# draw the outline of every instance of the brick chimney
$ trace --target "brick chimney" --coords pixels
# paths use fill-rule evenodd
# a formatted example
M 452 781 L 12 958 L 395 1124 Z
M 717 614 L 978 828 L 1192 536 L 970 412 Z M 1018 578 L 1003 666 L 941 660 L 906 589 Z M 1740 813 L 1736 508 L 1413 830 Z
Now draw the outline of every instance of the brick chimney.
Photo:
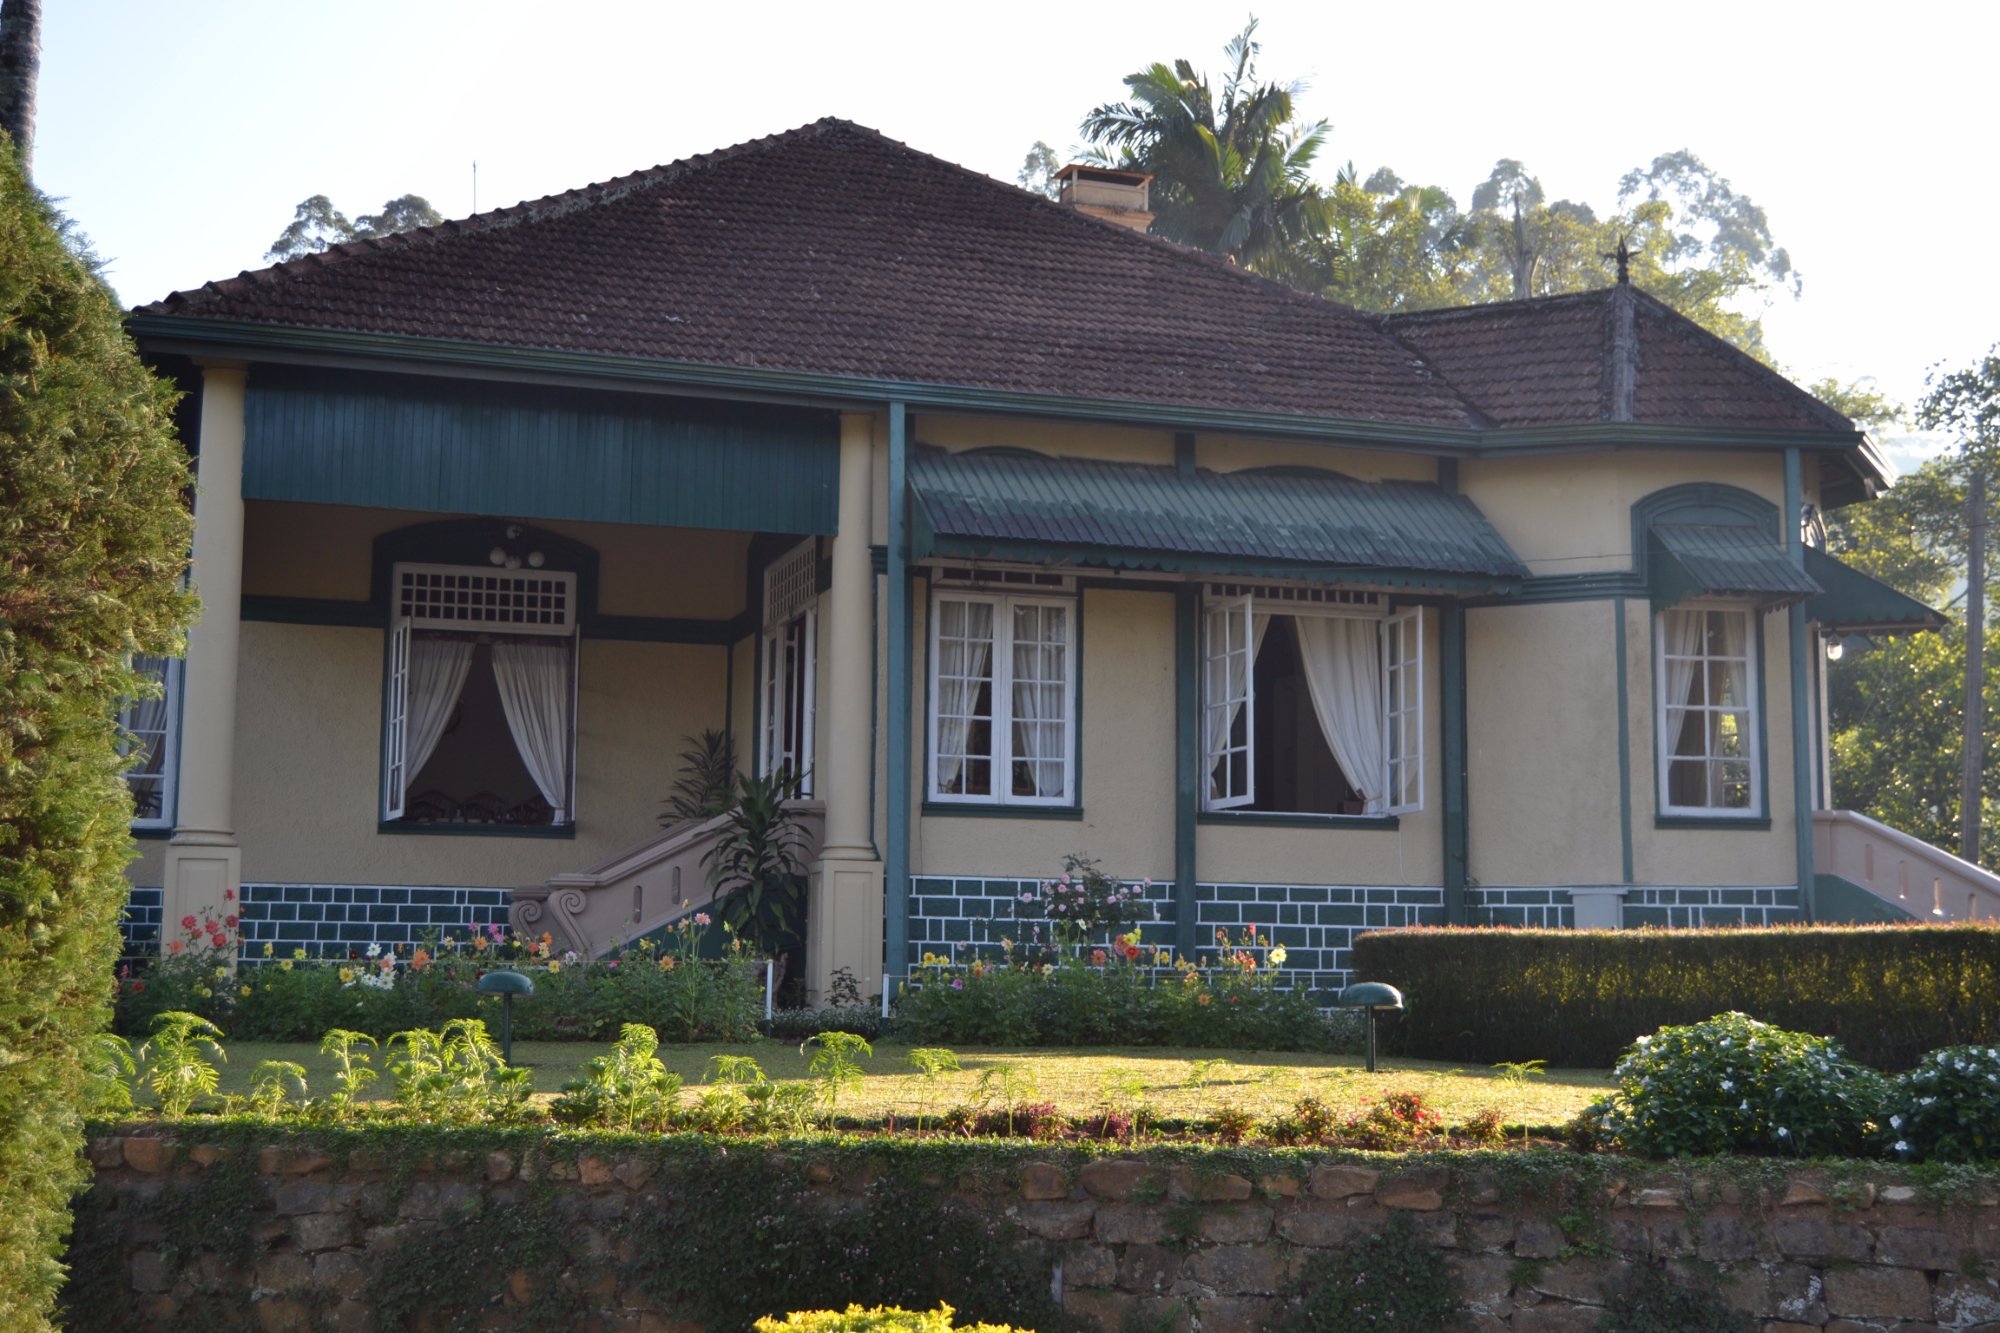
M 1144 233 L 1155 217 L 1149 208 L 1149 187 L 1152 176 L 1145 173 L 1073 163 L 1062 167 L 1055 176 L 1059 184 L 1059 200 L 1086 213 Z

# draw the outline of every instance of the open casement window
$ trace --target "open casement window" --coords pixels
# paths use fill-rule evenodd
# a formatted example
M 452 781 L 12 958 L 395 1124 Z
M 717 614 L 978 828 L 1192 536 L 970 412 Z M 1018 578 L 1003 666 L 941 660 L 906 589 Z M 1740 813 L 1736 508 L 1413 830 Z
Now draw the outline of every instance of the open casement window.
M 1075 802 L 1075 600 L 955 588 L 937 590 L 930 608 L 928 799 L 941 802 L 1064 805 Z
M 1757 743 L 1757 669 L 1754 611 L 1744 606 L 1693 606 L 1665 610 L 1657 616 L 1659 720 L 1658 757 L 1662 813 L 1671 815 L 1758 816 L 1763 808 L 1761 763 Z
M 817 543 L 808 540 L 767 567 L 764 578 L 764 622 L 762 644 L 762 724 L 758 773 L 768 778 L 787 772 L 801 779 L 801 795 L 812 795 L 814 756 L 814 705 L 816 661 Z
M 157 688 L 145 697 L 133 700 L 120 712 L 121 746 L 130 763 L 125 776 L 134 801 L 133 828 L 164 829 L 173 827 L 178 759 L 179 696 L 182 664 L 181 660 L 144 654 L 133 657 L 133 671 L 153 681 Z
M 1382 631 L 1385 690 L 1385 750 L 1388 768 L 1385 804 L 1392 814 L 1417 810 L 1422 806 L 1424 735 L 1422 701 L 1423 679 L 1422 611 L 1410 608 L 1386 619 Z
M 564 826 L 574 823 L 576 675 L 576 576 L 566 572 L 397 564 L 392 573 L 391 616 L 385 665 L 382 818 L 406 824 L 539 827 Z
M 1384 619 L 1381 595 L 1353 590 L 1212 586 L 1205 601 L 1202 631 L 1202 732 L 1206 765 L 1204 809 L 1311 815 L 1376 815 L 1421 809 L 1423 788 L 1423 656 L 1421 611 L 1409 610 Z

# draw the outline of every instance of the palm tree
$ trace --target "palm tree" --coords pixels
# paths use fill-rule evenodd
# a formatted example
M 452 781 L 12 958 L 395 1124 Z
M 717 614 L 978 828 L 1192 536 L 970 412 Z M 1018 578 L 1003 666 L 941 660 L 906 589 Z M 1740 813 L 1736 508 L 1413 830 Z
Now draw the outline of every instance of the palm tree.
M 1256 82 L 1256 18 L 1225 47 L 1227 67 L 1219 102 L 1207 78 L 1185 60 L 1152 65 L 1125 78 L 1130 100 L 1098 106 L 1086 116 L 1080 129 L 1100 162 L 1153 174 L 1154 233 L 1231 258 L 1268 275 L 1285 276 L 1305 241 L 1324 231 L 1331 219 L 1327 201 L 1307 173 L 1329 130 L 1325 120 L 1304 124 L 1294 122 L 1294 97 L 1304 85 Z

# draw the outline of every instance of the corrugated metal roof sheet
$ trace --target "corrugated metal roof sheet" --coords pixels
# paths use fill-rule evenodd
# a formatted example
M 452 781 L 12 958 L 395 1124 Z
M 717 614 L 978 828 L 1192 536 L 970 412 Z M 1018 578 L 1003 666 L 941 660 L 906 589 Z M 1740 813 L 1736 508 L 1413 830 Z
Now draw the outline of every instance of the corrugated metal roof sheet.
M 1471 501 L 1424 482 L 1367 483 L 1306 469 L 1184 473 L 1171 467 L 1077 459 L 1058 459 L 1016 451 L 981 450 L 952 454 L 923 448 L 912 458 L 911 481 L 919 501 L 917 554 L 1061 557 L 1078 563 L 1202 572 L 1262 561 L 1265 576 L 1315 577 L 1337 570 L 1443 577 L 1441 583 L 1510 584 L 1528 571 Z
M 1754 597 L 1761 605 L 1789 604 L 1822 592 L 1821 586 L 1792 562 L 1768 534 L 1744 524 L 1655 524 L 1650 530 L 1654 548 L 1649 555 L 1649 577 L 1655 609 L 1664 609 L 1696 596 Z
M 1942 628 L 1948 623 L 1945 615 L 1823 552 L 1809 547 L 1805 552 L 1805 571 L 1826 590 L 1806 602 L 1806 616 L 1828 629 L 1881 633 Z

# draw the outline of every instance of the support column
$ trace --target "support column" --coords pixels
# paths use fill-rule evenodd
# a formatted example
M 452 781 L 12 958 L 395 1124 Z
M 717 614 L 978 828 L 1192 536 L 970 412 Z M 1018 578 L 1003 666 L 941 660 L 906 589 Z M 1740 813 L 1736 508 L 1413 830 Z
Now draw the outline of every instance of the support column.
M 241 855 L 233 818 L 233 777 L 244 516 L 242 492 L 246 370 L 240 364 L 220 363 L 203 366 L 192 560 L 192 582 L 202 601 L 201 615 L 190 631 L 183 675 L 176 826 L 165 853 L 161 947 L 178 933 L 184 915 L 217 917 L 235 909 L 225 903 L 241 886 Z
M 844 413 L 841 418 L 837 529 L 832 545 L 824 706 L 827 742 L 819 755 L 815 786 L 826 806 L 824 843 L 809 878 L 807 983 L 814 1003 L 825 1001 L 834 971 L 844 967 L 854 975 L 865 999 L 880 994 L 883 945 L 883 867 L 872 841 L 870 822 L 873 693 L 872 638 L 871 490 L 875 416 L 871 413 Z
M 1798 888 L 1803 919 L 1809 923 L 1819 920 L 1813 857 L 1811 742 L 1806 681 L 1808 648 L 1806 612 L 1803 602 L 1794 602 L 1787 611 L 1792 744 L 1791 761 Z M 1804 568 L 1804 550 L 1802 528 L 1803 499 L 1801 451 L 1790 447 L 1784 454 L 1784 485 L 1785 507 L 1782 518 L 1787 555 L 1795 567 Z

